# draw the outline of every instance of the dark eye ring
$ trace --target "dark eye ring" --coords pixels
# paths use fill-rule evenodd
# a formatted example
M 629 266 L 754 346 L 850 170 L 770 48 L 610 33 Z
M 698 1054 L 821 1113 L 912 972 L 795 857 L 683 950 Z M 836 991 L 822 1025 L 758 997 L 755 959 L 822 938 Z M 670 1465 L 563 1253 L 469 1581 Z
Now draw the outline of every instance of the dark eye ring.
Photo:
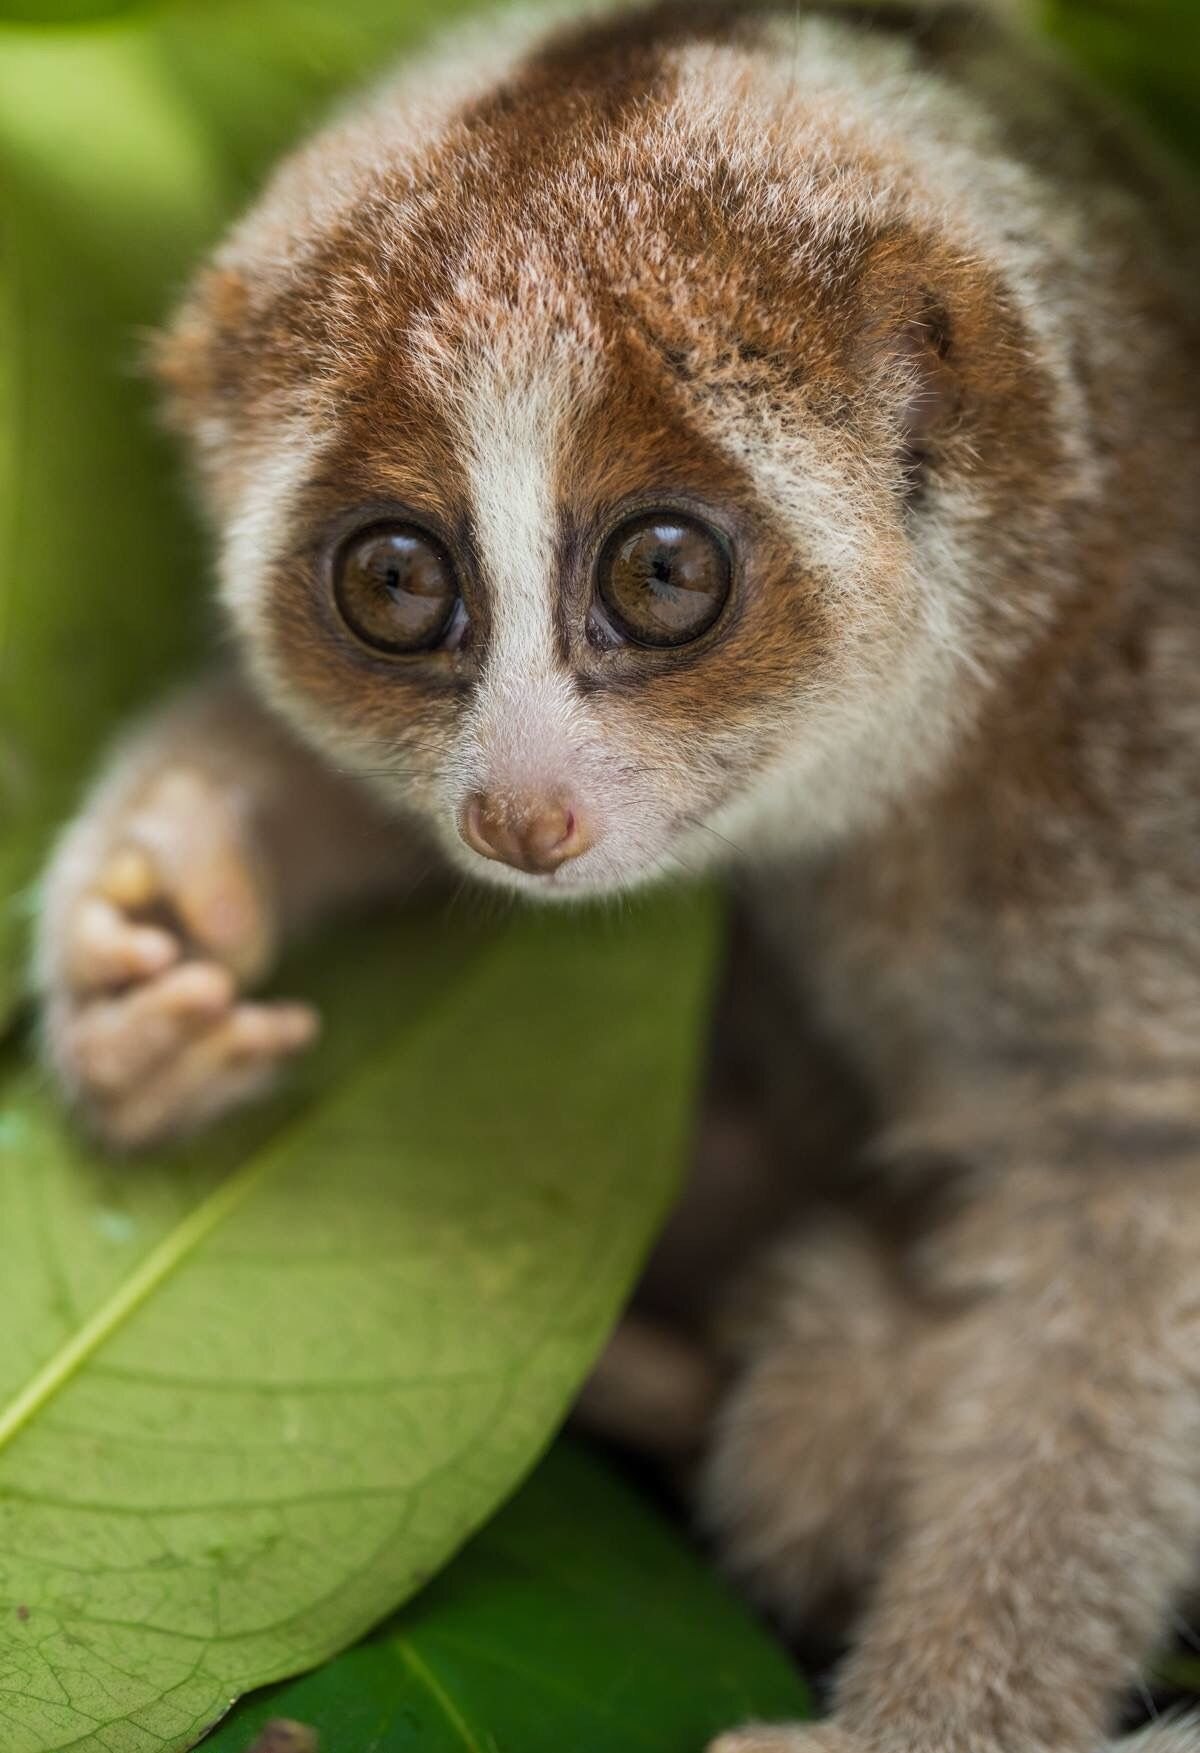
M 616 631 L 631 643 L 654 648 L 678 647 L 698 639 L 715 624 L 726 604 L 732 585 L 732 561 L 725 538 L 700 520 L 669 508 L 638 513 L 622 522 L 605 541 L 597 563 L 596 586 L 598 596 Z
M 333 595 L 340 617 L 357 638 L 373 649 L 389 655 L 409 655 L 434 650 L 444 642 L 457 618 L 460 593 L 453 561 L 441 541 L 417 524 L 397 520 L 376 523 L 347 537 L 335 554 L 333 565 Z

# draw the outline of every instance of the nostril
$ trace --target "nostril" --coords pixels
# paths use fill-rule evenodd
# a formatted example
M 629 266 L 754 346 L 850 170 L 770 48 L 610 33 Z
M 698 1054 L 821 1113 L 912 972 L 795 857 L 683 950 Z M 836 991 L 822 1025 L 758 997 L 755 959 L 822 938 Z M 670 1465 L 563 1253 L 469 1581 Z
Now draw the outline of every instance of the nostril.
M 459 822 L 460 836 L 469 847 L 483 857 L 494 860 L 505 857 L 499 847 L 487 833 L 488 817 L 485 799 L 479 794 L 473 794 L 467 801 L 460 813 Z

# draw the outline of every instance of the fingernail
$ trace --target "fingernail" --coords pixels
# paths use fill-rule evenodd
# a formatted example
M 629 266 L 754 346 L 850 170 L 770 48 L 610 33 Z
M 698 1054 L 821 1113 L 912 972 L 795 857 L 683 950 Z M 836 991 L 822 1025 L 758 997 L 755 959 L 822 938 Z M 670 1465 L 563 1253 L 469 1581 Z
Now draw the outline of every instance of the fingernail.
M 136 909 L 149 905 L 157 893 L 157 878 L 154 867 L 149 857 L 141 848 L 129 846 L 119 850 L 106 867 L 100 886 L 101 892 L 116 905 L 124 909 Z

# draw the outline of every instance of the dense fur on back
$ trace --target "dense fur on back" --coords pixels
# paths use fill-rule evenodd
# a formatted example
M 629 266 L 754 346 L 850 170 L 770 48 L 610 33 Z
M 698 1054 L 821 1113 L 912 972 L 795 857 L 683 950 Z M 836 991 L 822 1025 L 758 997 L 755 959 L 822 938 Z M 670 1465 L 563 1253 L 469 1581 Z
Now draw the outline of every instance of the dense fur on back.
M 1166 178 L 1056 65 L 969 6 L 661 6 L 543 32 L 532 18 L 463 41 L 376 92 L 290 161 L 208 270 L 159 350 L 175 420 L 192 438 L 221 542 L 221 584 L 255 690 L 299 735 L 244 725 L 257 708 L 234 688 L 179 708 L 148 733 L 64 851 L 51 884 L 43 956 L 55 1057 L 112 1135 L 131 1139 L 207 1112 L 193 1071 L 145 1117 L 92 1075 L 96 1038 L 64 945 L 95 865 L 145 820 L 154 771 L 221 746 L 219 791 L 245 745 L 236 824 L 220 827 L 233 864 L 244 833 L 285 922 L 386 880 L 419 842 L 469 874 L 548 899 L 731 865 L 756 932 L 818 1030 L 852 1066 L 880 1123 L 868 1164 L 895 1222 L 832 1214 L 755 1268 L 724 1317 L 730 1383 L 704 1473 L 701 1505 L 733 1568 L 789 1621 L 837 1598 L 867 1601 L 828 1731 L 749 1730 L 728 1746 L 880 1753 L 1095 1753 L 1115 1701 L 1191 1578 L 1200 1532 L 1200 1095 L 1200 749 L 1195 244 Z M 734 554 L 731 599 L 709 633 L 673 651 L 608 639 L 593 619 L 595 558 L 618 519 L 651 504 L 705 518 Z M 416 517 L 455 557 L 469 632 L 451 648 L 400 661 L 362 646 L 335 613 L 329 557 L 357 519 Z M 569 798 L 589 824 L 585 849 L 549 875 L 478 857 L 460 825 L 474 796 Z M 334 876 L 289 840 L 284 795 L 335 793 L 368 824 Z M 795 1078 L 796 1037 L 781 1032 L 759 1060 L 781 1086 Z M 103 934 L 92 911 L 88 991 Z M 1200 1746 L 1186 1727 L 1154 1745 Z

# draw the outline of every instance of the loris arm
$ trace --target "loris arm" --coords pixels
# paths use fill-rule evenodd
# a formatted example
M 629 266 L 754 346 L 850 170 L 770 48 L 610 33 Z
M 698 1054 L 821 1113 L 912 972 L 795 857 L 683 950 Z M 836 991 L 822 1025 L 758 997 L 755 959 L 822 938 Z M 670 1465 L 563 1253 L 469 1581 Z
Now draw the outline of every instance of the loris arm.
M 93 1129 L 113 1145 L 136 1146 L 190 1130 L 269 1085 L 282 1060 L 312 1040 L 318 1019 L 307 1004 L 245 1002 L 240 995 L 268 972 L 284 939 L 339 905 L 417 885 L 434 860 L 412 831 L 384 814 L 362 790 L 311 754 L 232 677 L 220 677 L 173 700 L 123 745 L 57 848 L 46 879 L 37 960 L 50 1060 Z

